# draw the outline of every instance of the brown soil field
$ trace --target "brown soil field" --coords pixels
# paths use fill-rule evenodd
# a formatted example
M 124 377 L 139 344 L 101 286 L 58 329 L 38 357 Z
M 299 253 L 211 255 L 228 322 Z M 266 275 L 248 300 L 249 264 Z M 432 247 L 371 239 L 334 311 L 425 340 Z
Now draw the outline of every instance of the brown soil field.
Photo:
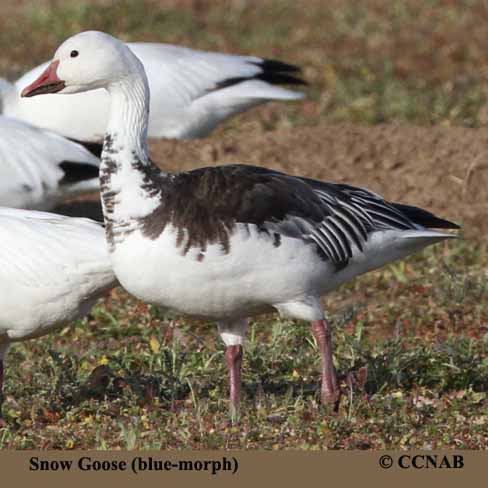
M 239 163 L 269 167 L 295 175 L 301 175 L 323 180 L 357 185 L 371 190 L 392 201 L 419 206 L 462 225 L 464 237 L 480 240 L 488 234 L 488 134 L 487 130 L 455 127 L 421 127 L 396 124 L 369 126 L 344 124 L 310 128 L 306 127 L 249 134 L 232 134 L 222 131 L 207 139 L 190 141 L 150 140 L 151 158 L 163 169 L 173 172 L 189 170 L 204 166 Z M 84 199 L 58 208 L 62 213 L 102 219 L 100 208 Z
M 393 124 L 370 127 L 354 125 L 323 126 L 315 128 L 301 128 L 248 135 L 216 135 L 209 139 L 197 141 L 151 141 L 151 156 L 160 167 L 170 171 L 182 171 L 204 166 L 239 162 L 266 166 L 293 174 L 362 186 L 380 194 L 390 200 L 420 206 L 461 224 L 467 237 L 481 238 L 488 233 L 488 220 L 486 216 L 488 201 L 488 132 L 484 129 L 475 129 L 444 127 L 418 127 Z

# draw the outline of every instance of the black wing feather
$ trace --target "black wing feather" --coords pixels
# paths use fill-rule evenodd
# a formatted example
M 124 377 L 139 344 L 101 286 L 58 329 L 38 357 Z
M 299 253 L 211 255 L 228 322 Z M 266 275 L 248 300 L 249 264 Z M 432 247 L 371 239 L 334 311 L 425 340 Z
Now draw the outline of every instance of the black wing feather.
M 452 222 L 437 217 L 431 213 L 423 209 L 416 207 L 408 205 L 403 204 L 393 203 L 393 207 L 407 216 L 411 220 L 420 225 L 428 228 L 449 229 L 460 229 L 460 226 Z
M 71 138 L 67 138 L 71 141 L 80 145 L 81 145 L 96 157 L 100 159 L 103 148 L 103 143 L 101 142 L 92 142 L 82 141 L 77 139 Z
M 59 167 L 63 170 L 64 174 L 63 178 L 59 181 L 61 185 L 68 184 L 73 184 L 81 181 L 88 180 L 99 177 L 99 168 L 93 164 L 67 161 L 64 161 L 59 164 Z
M 316 243 L 322 256 L 332 261 L 339 269 L 345 267 L 353 254 L 353 245 L 362 251 L 367 240 L 372 232 L 380 230 L 412 230 L 422 228 L 432 228 L 455 229 L 460 228 L 456 224 L 437 217 L 425 210 L 411 206 L 388 202 L 374 193 L 364 189 L 348 185 L 323 182 L 307 178 L 294 178 L 306 183 L 314 196 L 318 197 L 321 203 L 323 218 L 320 222 L 308 219 L 305 215 L 307 210 L 304 206 L 299 213 L 309 222 L 308 233 L 304 232 L 301 237 L 305 240 L 313 239 Z M 284 178 L 291 178 L 281 173 L 273 172 Z M 258 173 L 262 173 L 262 168 L 257 168 Z
M 260 80 L 275 85 L 305 85 L 307 84 L 303 79 L 299 77 L 301 70 L 299 67 L 276 60 L 268 59 L 263 59 L 257 62 L 249 62 L 252 64 L 260 68 L 261 71 L 251 76 L 245 76 L 233 77 L 222 80 L 216 84 L 216 89 L 221 89 L 235 85 L 250 80 Z
M 345 267 L 353 255 L 355 247 L 361 251 L 372 233 L 381 230 L 412 230 L 427 227 L 456 228 L 454 224 L 444 221 L 421 209 L 387 202 L 377 195 L 361 188 L 296 177 L 259 167 L 239 165 L 202 168 L 173 176 L 172 184 L 165 187 L 161 209 L 156 212 L 160 214 L 147 223 L 147 236 L 157 236 L 169 221 L 177 228 L 187 230 L 188 239 L 185 245 L 186 250 L 193 246 L 205 247 L 209 243 L 220 242 L 225 250 L 229 252 L 229 235 L 235 224 L 255 225 L 258 230 L 267 234 L 293 237 L 315 244 L 321 257 L 334 263 L 337 269 Z M 275 246 L 282 241 L 275 238 Z

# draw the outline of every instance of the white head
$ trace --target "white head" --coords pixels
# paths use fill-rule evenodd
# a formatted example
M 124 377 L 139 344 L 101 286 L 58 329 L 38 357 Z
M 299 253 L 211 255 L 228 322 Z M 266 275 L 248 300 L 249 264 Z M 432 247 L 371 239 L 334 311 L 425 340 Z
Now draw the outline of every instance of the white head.
M 144 68 L 139 60 L 123 42 L 105 33 L 96 31 L 87 31 L 75 35 L 64 41 L 55 53 L 52 61 L 46 70 L 31 84 L 22 91 L 21 97 L 28 97 L 48 93 L 57 93 L 68 94 L 82 92 L 100 88 L 109 89 L 112 84 L 116 84 L 134 76 L 144 76 Z

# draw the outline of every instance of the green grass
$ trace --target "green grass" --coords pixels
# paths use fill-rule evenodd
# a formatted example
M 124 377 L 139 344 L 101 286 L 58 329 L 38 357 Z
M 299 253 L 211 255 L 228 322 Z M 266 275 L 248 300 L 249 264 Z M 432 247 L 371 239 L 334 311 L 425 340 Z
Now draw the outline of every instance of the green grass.
M 8 355 L 4 415 L 8 427 L 0 431 L 0 448 L 93 448 L 97 449 L 230 448 L 300 449 L 478 448 L 486 448 L 488 369 L 488 313 L 484 267 L 488 260 L 487 248 L 458 242 L 446 250 L 437 247 L 404 262 L 364 276 L 335 293 L 326 302 L 334 332 L 335 359 L 344 390 L 337 415 L 318 405 L 319 357 L 307 323 L 278 320 L 275 316 L 265 316 L 252 322 L 243 365 L 243 401 L 240 425 L 232 426 L 229 421 L 224 350 L 213 324 L 176 320 L 134 300 L 118 289 L 95 309 L 90 317 L 59 333 L 14 346 Z M 360 379 L 365 367 L 367 371 L 366 382 Z M 475 263 L 466 273 L 466 264 Z
M 101 29 L 127 40 L 143 40 L 183 44 L 197 48 L 282 58 L 303 67 L 310 99 L 307 104 L 289 104 L 279 109 L 262 109 L 261 128 L 268 130 L 295 125 L 311 125 L 352 121 L 369 124 L 394 121 L 403 121 L 418 124 L 449 124 L 471 126 L 484 126 L 488 119 L 486 105 L 488 90 L 485 73 L 488 66 L 485 42 L 488 5 L 485 1 L 413 0 L 368 0 L 298 1 L 286 0 L 262 2 L 199 2 L 178 7 L 171 1 L 138 1 L 98 2 L 68 0 L 64 2 L 44 2 L 15 7 L 16 15 L 7 15 L 0 19 L 0 41 L 10 49 L 3 51 L 0 68 L 11 77 L 21 74 L 25 69 L 49 58 L 61 41 L 80 30 Z M 248 121 L 255 120 L 256 114 L 243 116 Z

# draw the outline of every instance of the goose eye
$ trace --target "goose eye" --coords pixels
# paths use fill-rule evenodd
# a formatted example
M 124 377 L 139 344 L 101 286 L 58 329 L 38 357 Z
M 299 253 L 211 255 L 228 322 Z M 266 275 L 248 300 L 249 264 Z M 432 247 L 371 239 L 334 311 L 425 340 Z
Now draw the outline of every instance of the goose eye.
M 70 57 L 74 58 L 78 56 L 79 54 L 80 53 L 76 50 L 72 50 L 70 54 Z

